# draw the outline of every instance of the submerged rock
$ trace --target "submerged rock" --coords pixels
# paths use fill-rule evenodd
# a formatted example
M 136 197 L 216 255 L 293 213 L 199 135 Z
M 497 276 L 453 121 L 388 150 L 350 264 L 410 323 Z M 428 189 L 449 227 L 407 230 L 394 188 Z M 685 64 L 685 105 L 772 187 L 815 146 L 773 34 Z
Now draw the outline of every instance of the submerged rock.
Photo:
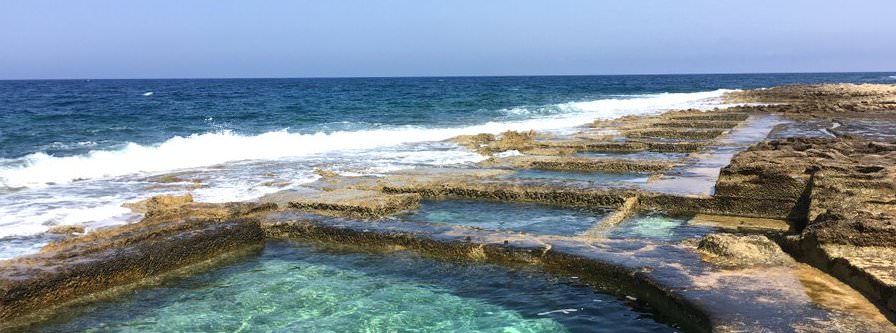
M 334 178 L 339 176 L 339 174 L 333 171 L 319 168 L 316 168 L 312 171 L 316 174 L 322 177 L 323 178 Z
M 700 241 L 697 248 L 704 256 L 707 261 L 723 266 L 739 267 L 758 266 L 756 265 L 769 266 L 792 265 L 796 262 L 781 249 L 777 244 L 766 237 L 761 235 L 739 235 L 720 233 L 713 233 L 703 237 Z

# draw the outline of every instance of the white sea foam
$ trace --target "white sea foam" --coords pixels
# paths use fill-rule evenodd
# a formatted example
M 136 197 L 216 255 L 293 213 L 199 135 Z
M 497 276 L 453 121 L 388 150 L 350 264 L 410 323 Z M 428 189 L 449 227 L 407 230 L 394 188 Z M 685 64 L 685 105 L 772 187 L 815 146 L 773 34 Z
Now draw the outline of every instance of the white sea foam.
M 57 157 L 37 152 L 15 160 L 0 160 L 0 185 L 8 187 L 37 187 L 55 183 L 67 183 L 77 180 L 92 179 L 193 168 L 244 160 L 272 160 L 334 152 L 365 150 L 408 143 L 445 140 L 458 135 L 477 133 L 498 133 L 509 130 L 556 130 L 578 126 L 596 119 L 611 119 L 626 115 L 654 113 L 673 108 L 706 107 L 718 105 L 719 99 L 726 89 L 706 92 L 657 94 L 628 99 L 609 99 L 585 102 L 575 102 L 556 105 L 564 113 L 546 117 L 504 122 L 490 122 L 473 126 L 440 128 L 406 127 L 324 133 L 295 133 L 284 130 L 274 131 L 256 135 L 242 135 L 224 131 L 172 138 L 158 145 L 141 145 L 133 143 L 115 151 L 97 150 L 79 156 Z
M 520 151 L 516 150 L 508 150 L 508 151 L 497 153 L 494 154 L 495 157 L 499 157 L 500 158 L 504 157 L 521 156 L 523 155 Z
M 146 92 L 141 95 L 143 96 L 151 96 L 155 93 L 151 91 L 147 92 Z
M 93 200 L 81 198 L 67 198 L 50 202 L 31 202 L 26 204 L 5 206 L 0 209 L 3 214 L 0 217 L 0 239 L 11 236 L 24 236 L 38 234 L 44 232 L 51 226 L 64 225 L 74 225 L 81 224 L 93 228 L 116 224 L 126 221 L 128 216 L 135 216 L 130 210 L 120 206 L 120 202 L 109 200 L 112 202 L 100 202 L 104 200 Z M 65 206 L 66 203 L 75 203 L 83 206 Z

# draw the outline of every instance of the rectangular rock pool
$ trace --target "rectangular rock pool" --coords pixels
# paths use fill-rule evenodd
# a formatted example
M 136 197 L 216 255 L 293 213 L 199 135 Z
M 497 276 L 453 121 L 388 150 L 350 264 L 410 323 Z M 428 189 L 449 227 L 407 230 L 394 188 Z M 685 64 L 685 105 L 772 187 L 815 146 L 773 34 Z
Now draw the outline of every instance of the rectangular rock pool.
M 522 169 L 505 176 L 506 179 L 517 180 L 529 180 L 550 182 L 561 181 L 588 182 L 598 186 L 616 187 L 627 186 L 634 186 L 647 183 L 650 173 L 639 173 L 635 172 L 629 173 L 597 172 L 562 171 L 535 169 Z
M 711 226 L 701 225 L 694 225 L 690 223 L 693 216 L 687 215 L 679 216 L 667 215 L 657 212 L 640 212 L 624 220 L 610 230 L 606 237 L 619 239 L 628 238 L 677 243 L 687 239 L 698 239 L 718 229 Z
M 412 222 L 449 224 L 469 226 L 489 230 L 526 232 L 534 234 L 551 235 L 573 236 L 583 232 L 594 226 L 610 213 L 609 209 L 564 208 L 532 203 L 479 201 L 469 200 L 434 200 L 423 202 L 420 208 L 414 211 L 392 217 L 391 219 Z
M 632 332 L 675 331 L 672 327 L 657 321 L 648 313 L 630 307 L 625 301 L 576 283 L 574 279 L 561 278 L 528 268 L 510 268 L 487 264 L 459 263 L 431 259 L 408 252 L 376 253 L 350 252 L 272 240 L 261 250 L 242 255 L 212 269 L 170 280 L 114 298 L 79 306 L 39 326 L 24 328 L 30 332 L 364 332 Z

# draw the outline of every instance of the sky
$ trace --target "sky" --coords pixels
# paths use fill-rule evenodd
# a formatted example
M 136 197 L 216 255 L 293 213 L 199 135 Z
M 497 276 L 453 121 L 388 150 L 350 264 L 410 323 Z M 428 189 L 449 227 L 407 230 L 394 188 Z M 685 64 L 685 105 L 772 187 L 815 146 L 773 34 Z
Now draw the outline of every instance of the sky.
M 331 77 L 384 76 L 644 74 L 691 73 L 896 71 L 896 0 L 815 1 L 799 0 L 778 1 L 660 0 L 607 1 L 447 0 L 318 1 L 284 0 L 250 1 L 210 0 L 78 0 L 4 0 L 0 6 L 0 79 L 86 78 Z

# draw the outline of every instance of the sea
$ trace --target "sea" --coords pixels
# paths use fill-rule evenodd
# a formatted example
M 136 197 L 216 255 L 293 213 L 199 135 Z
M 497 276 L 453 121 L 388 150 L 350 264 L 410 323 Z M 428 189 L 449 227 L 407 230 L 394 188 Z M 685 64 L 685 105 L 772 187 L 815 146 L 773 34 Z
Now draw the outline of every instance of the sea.
M 318 179 L 315 168 L 347 175 L 375 175 L 409 168 L 469 166 L 485 158 L 447 140 L 458 135 L 523 130 L 570 134 L 589 121 L 687 108 L 711 109 L 722 105 L 721 96 L 727 91 L 775 86 L 783 84 L 844 82 L 863 83 L 896 83 L 896 73 L 807 73 L 803 74 L 457 77 L 240 79 L 64 80 L 0 81 L 0 260 L 35 252 L 57 237 L 46 232 L 54 226 L 81 225 L 88 230 L 134 222 L 142 218 L 121 205 L 156 195 L 191 193 L 196 201 L 215 202 L 254 200 L 268 193 L 287 190 Z

